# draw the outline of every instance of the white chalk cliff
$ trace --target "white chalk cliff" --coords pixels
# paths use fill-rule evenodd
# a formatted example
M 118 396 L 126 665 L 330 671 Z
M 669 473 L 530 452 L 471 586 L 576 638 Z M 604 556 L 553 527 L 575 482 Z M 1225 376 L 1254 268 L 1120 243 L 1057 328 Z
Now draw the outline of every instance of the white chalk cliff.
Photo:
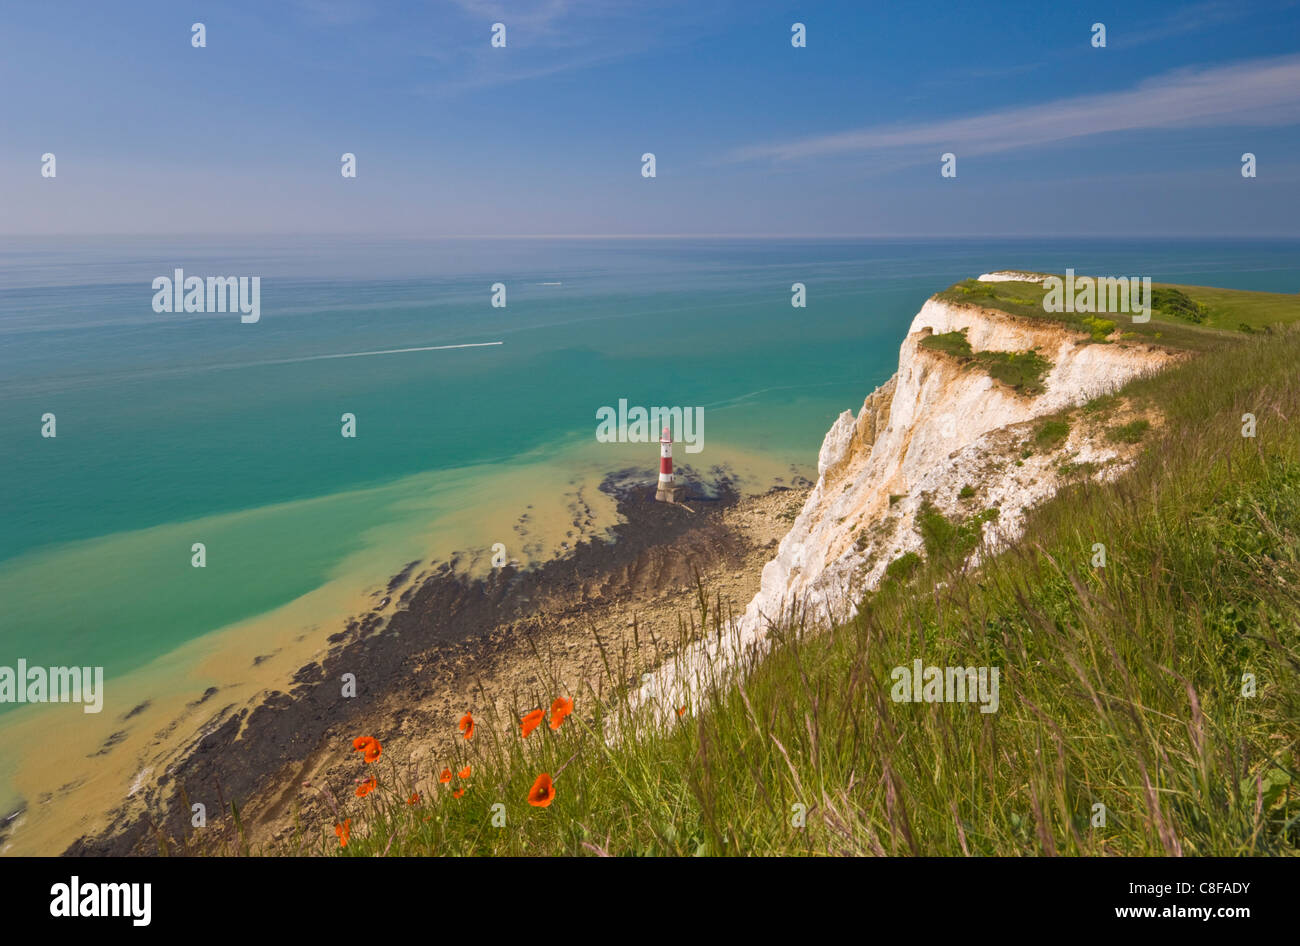
M 1058 323 L 932 299 L 923 304 L 901 346 L 898 372 L 867 397 L 857 417 L 845 410 L 828 430 L 818 457 L 818 479 L 796 521 L 763 571 L 761 589 L 734 625 L 730 639 L 699 641 L 644 685 L 638 697 L 665 710 L 692 701 L 705 674 L 717 674 L 764 642 L 768 628 L 797 614 L 806 622 L 821 625 L 852 616 L 864 592 L 877 586 L 890 562 L 908 551 L 921 551 L 922 541 L 914 526 L 916 513 L 926 499 L 942 512 L 961 512 L 958 491 L 971 484 L 977 509 L 998 508 L 998 518 L 983 525 L 989 548 L 1015 539 L 1026 511 L 1056 492 L 1062 458 L 1098 469 L 1097 477 L 1114 476 L 1127 463 L 1126 448 L 1076 429 L 1052 455 L 1023 456 L 1019 450 L 1036 425 L 1027 422 L 1116 390 L 1133 377 L 1157 370 L 1176 356 L 1162 349 L 1113 336 L 1111 343 L 1094 343 L 1089 336 Z M 1036 351 L 1052 364 L 1036 397 L 1015 392 L 976 367 L 920 345 L 925 336 L 963 330 L 973 351 Z
M 1015 281 L 1041 283 L 1047 278 L 1047 274 L 1030 273 L 1022 271 L 999 271 L 983 274 L 978 277 L 979 282 L 1000 282 Z

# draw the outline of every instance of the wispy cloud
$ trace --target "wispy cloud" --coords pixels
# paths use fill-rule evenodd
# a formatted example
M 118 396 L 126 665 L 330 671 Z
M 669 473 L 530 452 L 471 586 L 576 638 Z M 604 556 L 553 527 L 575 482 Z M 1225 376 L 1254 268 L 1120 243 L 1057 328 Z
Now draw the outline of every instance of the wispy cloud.
M 1038 146 L 1085 136 L 1137 130 L 1205 127 L 1289 125 L 1300 122 L 1300 56 L 1288 56 L 1197 70 L 1184 69 L 1151 78 L 1128 90 L 1061 99 L 1051 102 L 929 122 L 875 127 L 739 148 L 725 156 L 731 161 L 793 161 L 831 156 L 897 153 L 911 149 L 959 150 L 965 154 L 985 154 Z
M 690 0 L 671 0 L 666 6 L 649 11 L 623 0 L 531 0 L 507 3 L 502 0 L 451 0 L 458 14 L 458 27 L 478 29 L 482 40 L 471 45 L 434 43 L 420 54 L 444 67 L 440 76 L 414 90 L 419 94 L 446 95 L 544 78 L 638 57 L 658 47 L 673 47 L 697 41 L 702 34 L 726 27 L 733 0 L 705 9 Z M 488 46 L 488 27 L 496 21 L 506 25 L 509 52 Z
M 1184 34 L 1198 32 L 1217 27 L 1247 16 L 1261 17 L 1271 15 L 1257 8 L 1253 9 L 1234 0 L 1206 0 L 1178 10 L 1150 23 L 1131 30 L 1123 30 L 1110 39 L 1109 46 L 1118 49 L 1127 48 Z
M 486 23 L 499 22 L 524 30 L 534 35 L 553 38 L 564 31 L 565 24 L 570 22 L 575 15 L 590 14 L 600 6 L 587 0 L 536 0 L 524 3 L 516 2 L 508 4 L 499 0 L 452 0 L 453 4 L 462 10 L 466 16 L 482 20 Z

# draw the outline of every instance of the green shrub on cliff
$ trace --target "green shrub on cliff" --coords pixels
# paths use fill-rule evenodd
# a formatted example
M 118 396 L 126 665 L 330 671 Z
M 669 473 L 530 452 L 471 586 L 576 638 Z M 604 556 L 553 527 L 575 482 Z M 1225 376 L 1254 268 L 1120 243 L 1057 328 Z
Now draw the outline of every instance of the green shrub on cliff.
M 1034 435 L 1034 444 L 1040 452 L 1049 452 L 1065 442 L 1071 428 L 1066 420 L 1054 419 L 1045 421 L 1038 426 Z
M 885 571 L 885 579 L 905 582 L 915 573 L 922 563 L 922 558 L 916 552 L 906 552 L 890 562 Z
M 920 341 L 920 346 L 926 349 L 940 352 L 961 359 L 971 358 L 973 352 L 966 335 L 967 329 L 962 329 L 957 331 L 933 334 L 923 337 Z
M 1153 309 L 1157 310 L 1166 315 L 1183 319 L 1198 324 L 1205 321 L 1207 307 L 1192 300 L 1181 290 L 1169 288 L 1154 288 L 1152 292 L 1151 304 Z
M 980 352 L 975 355 L 975 360 L 993 378 L 1026 395 L 1036 395 L 1044 391 L 1043 378 L 1052 365 L 1034 350 L 1022 352 L 1012 352 L 990 351 Z
M 982 536 L 982 527 L 984 523 L 997 518 L 999 511 L 994 507 L 972 516 L 950 519 L 937 509 L 927 497 L 922 503 L 916 515 L 916 527 L 923 540 L 927 555 L 931 560 L 952 563 L 965 559 L 978 545 Z
M 1094 342 L 1106 342 L 1110 334 L 1116 329 L 1117 323 L 1113 320 L 1094 317 L 1084 317 L 1081 322 L 1091 330 L 1091 337 Z
M 966 328 L 958 331 L 928 335 L 920 340 L 920 347 L 942 353 L 955 359 L 960 363 L 976 366 L 997 380 L 1021 393 L 1035 395 L 1045 390 L 1041 380 L 1052 365 L 1034 350 L 1019 352 L 995 351 L 973 351 L 966 336 Z

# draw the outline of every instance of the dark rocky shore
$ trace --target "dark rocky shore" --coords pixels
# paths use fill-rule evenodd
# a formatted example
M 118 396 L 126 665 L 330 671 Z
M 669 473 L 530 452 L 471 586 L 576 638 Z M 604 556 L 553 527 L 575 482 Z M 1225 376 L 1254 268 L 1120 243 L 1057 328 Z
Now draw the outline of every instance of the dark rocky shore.
M 232 801 L 247 821 L 269 823 L 283 816 L 297 797 L 313 756 L 373 718 L 383 705 L 397 715 L 431 701 L 440 675 L 429 670 L 452 667 L 461 675 L 513 646 L 546 601 L 548 620 L 561 611 L 581 619 L 585 607 L 608 607 L 612 596 L 653 588 L 690 584 L 696 565 L 706 561 L 723 568 L 737 568 L 754 549 L 723 521 L 723 512 L 739 502 L 733 479 L 723 470 L 714 468 L 704 480 L 688 475 L 688 492 L 681 506 L 653 502 L 654 481 L 638 470 L 609 475 L 599 488 L 615 498 L 623 521 L 613 527 L 613 538 L 581 540 L 566 557 L 524 570 L 507 564 L 481 579 L 470 579 L 445 562 L 417 574 L 418 562 L 409 563 L 377 596 L 377 607 L 330 638 L 328 657 L 299 669 L 288 692 L 272 692 L 254 707 L 222 706 L 214 687 L 195 700 L 213 704 L 205 730 L 164 773 L 113 814 L 114 830 L 97 837 L 82 836 L 64 852 L 73 856 L 156 854 L 164 841 L 172 854 L 187 849 L 177 841 L 191 834 L 189 804 L 202 799 L 213 820 L 229 814 Z M 356 675 L 356 697 L 340 698 L 341 679 L 346 672 Z M 381 614 L 404 587 L 390 616 Z

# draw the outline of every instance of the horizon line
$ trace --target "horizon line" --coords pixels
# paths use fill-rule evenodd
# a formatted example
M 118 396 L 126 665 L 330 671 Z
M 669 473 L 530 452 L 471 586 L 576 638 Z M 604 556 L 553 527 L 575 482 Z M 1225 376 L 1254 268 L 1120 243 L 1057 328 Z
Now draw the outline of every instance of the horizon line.
M 173 231 L 148 233 L 115 231 L 77 232 L 0 233 L 0 239 L 101 238 L 227 238 L 242 237 L 246 239 L 300 237 L 404 241 L 453 240 L 549 240 L 634 239 L 821 240 L 844 239 L 873 240 L 962 240 L 987 239 L 1138 239 L 1186 240 L 1209 239 L 1260 240 L 1267 239 L 1300 240 L 1300 233 L 1265 233 L 1259 234 L 1223 233 L 1188 234 L 1184 231 L 1173 233 L 1095 233 L 1073 234 L 1051 233 L 936 233 L 914 234 L 848 233 L 813 234 L 801 233 L 597 233 L 565 234 L 561 233 L 385 235 L 380 233 L 279 231 L 250 232 L 244 231 L 209 231 L 205 232 Z

